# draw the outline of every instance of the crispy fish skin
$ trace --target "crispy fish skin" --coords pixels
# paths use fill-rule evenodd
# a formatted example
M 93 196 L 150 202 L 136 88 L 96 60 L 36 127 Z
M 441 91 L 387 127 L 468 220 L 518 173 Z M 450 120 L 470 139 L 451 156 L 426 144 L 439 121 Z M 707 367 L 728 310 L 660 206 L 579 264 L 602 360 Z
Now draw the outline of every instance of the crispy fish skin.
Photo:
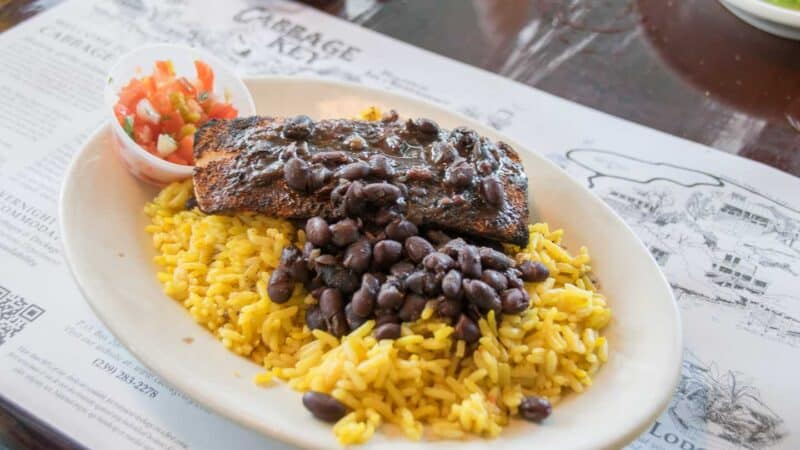
M 527 244 L 528 230 L 527 178 L 518 155 L 509 145 L 490 141 L 465 128 L 446 131 L 424 119 L 402 122 L 396 119 L 377 122 L 337 119 L 311 122 L 307 136 L 286 137 L 288 127 L 296 128 L 294 118 L 253 117 L 209 122 L 196 133 L 194 153 L 195 159 L 194 183 L 195 195 L 199 208 L 206 213 L 213 214 L 249 211 L 291 219 L 304 219 L 314 216 L 337 220 L 347 215 L 342 201 L 337 201 L 336 187 L 349 182 L 333 175 L 321 186 L 300 190 L 290 187 L 284 174 L 287 162 L 294 157 L 303 160 L 309 173 L 334 173 L 346 164 L 371 161 L 371 157 L 382 155 L 390 161 L 394 174 L 388 177 L 376 178 L 373 171 L 358 180 L 364 183 L 388 182 L 402 189 L 405 204 L 400 212 L 419 225 L 428 226 L 519 245 Z M 488 201 L 486 178 L 493 178 L 502 189 L 502 205 Z M 468 166 L 465 173 L 470 176 L 453 185 L 453 167 Z M 333 161 L 314 156 L 324 152 L 340 152 L 346 158 Z M 375 214 L 379 208 L 369 206 L 359 215 Z

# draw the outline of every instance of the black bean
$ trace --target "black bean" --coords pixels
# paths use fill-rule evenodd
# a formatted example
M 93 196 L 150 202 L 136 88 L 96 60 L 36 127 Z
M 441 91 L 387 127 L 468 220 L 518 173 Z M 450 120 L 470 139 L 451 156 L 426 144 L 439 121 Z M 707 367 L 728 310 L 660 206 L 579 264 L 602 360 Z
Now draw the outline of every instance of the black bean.
M 327 245 L 331 239 L 331 232 L 328 224 L 322 217 L 312 217 L 306 222 L 305 231 L 307 240 L 317 247 L 322 247 Z
M 361 283 L 361 287 L 367 290 L 373 297 L 376 296 L 380 289 L 381 284 L 383 283 L 384 279 L 380 278 L 384 275 L 380 274 L 366 273 L 362 276 Z
M 472 303 L 463 304 L 463 313 L 477 323 L 480 319 L 484 317 L 484 315 L 481 310 L 478 306 Z
M 342 178 L 350 180 L 362 179 L 368 176 L 370 172 L 370 167 L 366 162 L 362 161 L 359 161 L 342 166 L 338 169 L 334 175 L 338 178 Z
M 330 319 L 333 315 L 342 311 L 343 307 L 343 298 L 341 293 L 338 289 L 332 288 L 327 288 L 321 294 L 319 302 L 320 311 L 325 319 Z
M 423 266 L 429 270 L 437 272 L 445 272 L 454 267 L 456 262 L 447 254 L 439 252 L 434 252 L 425 256 L 422 261 Z
M 484 268 L 494 269 L 502 271 L 514 265 L 514 260 L 501 252 L 488 247 L 481 247 L 479 251 L 481 262 Z
M 284 170 L 284 178 L 288 186 L 293 189 L 299 191 L 305 191 L 307 188 L 309 179 L 310 169 L 308 165 L 304 160 L 297 158 L 292 158 L 287 161 Z
M 495 167 L 492 161 L 488 160 L 489 159 L 485 159 L 478 162 L 477 166 L 477 170 L 479 174 L 483 176 L 487 176 L 494 171 Z
M 349 190 L 352 183 L 348 182 L 338 184 L 336 187 L 334 187 L 330 194 L 331 202 L 337 205 L 345 200 L 347 191 Z
M 421 166 L 413 166 L 407 171 L 406 176 L 406 180 L 409 182 L 422 182 L 429 181 L 433 178 L 433 174 L 429 168 Z
M 404 294 L 401 292 L 397 283 L 392 281 L 388 281 L 382 285 L 377 297 L 377 303 L 380 308 L 387 309 L 395 309 L 402 305 Z
M 448 142 L 438 142 L 434 145 L 432 155 L 432 162 L 438 165 L 447 164 L 455 160 L 456 156 L 458 156 L 457 150 Z
M 442 281 L 442 293 L 451 300 L 459 300 L 463 297 L 462 279 L 462 275 L 460 271 L 456 270 L 450 270 L 445 276 Z
M 254 168 L 249 177 L 250 181 L 255 185 L 266 185 L 283 176 L 284 170 L 284 161 L 280 160 L 276 160 L 265 166 Z
M 359 238 L 359 232 L 357 222 L 349 218 L 340 221 L 330 226 L 330 230 L 332 235 L 332 243 L 340 247 L 344 247 L 358 240 Z
M 369 266 L 372 254 L 372 247 L 366 238 L 362 238 L 348 246 L 344 253 L 343 262 L 344 267 L 360 273 L 364 272 Z
M 435 296 L 439 294 L 441 290 L 441 283 L 444 274 L 438 273 L 426 272 L 423 281 L 423 293 L 428 296 L 431 297 Z
M 418 234 L 418 229 L 415 224 L 405 219 L 401 219 L 390 222 L 387 226 L 385 230 L 388 238 L 395 240 L 399 242 L 403 242 L 410 237 Z
M 424 292 L 424 285 L 426 273 L 421 271 L 417 271 L 410 274 L 406 277 L 403 283 L 404 288 L 406 291 L 410 291 L 416 294 L 422 295 Z
M 332 317 L 326 321 L 329 333 L 337 337 L 341 337 L 349 333 L 349 329 L 344 312 L 343 311 L 336 314 Z
M 402 252 L 402 246 L 399 242 L 388 239 L 379 242 L 374 246 L 373 253 L 373 262 L 380 268 L 385 268 L 389 267 L 400 259 Z
M 393 323 L 385 323 L 375 328 L 375 338 L 379 340 L 388 339 L 395 339 L 400 337 L 401 332 L 401 328 L 399 324 Z
M 390 267 L 390 274 L 398 278 L 399 279 L 403 279 L 413 271 L 414 271 L 415 267 L 414 265 L 407 261 L 401 261 L 394 264 Z
M 439 247 L 443 246 L 452 240 L 447 234 L 442 231 L 438 230 L 428 230 L 425 235 L 425 236 L 434 246 Z M 449 256 L 454 257 L 453 254 Z
M 350 162 L 351 158 L 347 153 L 340 151 L 326 151 L 324 152 L 320 152 L 315 154 L 311 157 L 311 161 L 315 163 L 320 163 L 328 165 L 341 165 Z
M 333 397 L 324 393 L 313 391 L 308 391 L 302 395 L 302 404 L 318 419 L 327 422 L 332 423 L 337 421 L 346 415 L 347 409 L 343 404 Z
M 348 185 L 347 191 L 344 195 L 345 212 L 352 217 L 353 216 L 358 216 L 362 214 L 364 210 L 365 204 L 363 189 L 364 185 L 359 181 L 354 181 Z
M 552 410 L 550 402 L 545 398 L 534 396 L 525 396 L 523 399 L 518 408 L 520 416 L 529 421 L 540 422 L 547 418 L 551 414 Z
M 397 186 L 384 182 L 376 183 L 367 184 L 363 189 L 363 193 L 365 200 L 377 205 L 385 205 L 394 204 L 401 195 L 401 190 Z
M 325 331 L 327 330 L 327 326 L 320 310 L 319 306 L 310 306 L 306 311 L 305 318 L 307 327 L 311 330 L 319 329 Z
M 458 253 L 458 263 L 464 276 L 472 278 L 480 278 L 482 271 L 482 265 L 478 250 L 475 246 L 465 244 L 460 249 Z
M 375 311 L 375 326 L 378 327 L 384 324 L 388 323 L 392 323 L 399 324 L 400 320 L 394 310 L 388 309 L 379 309 Z
M 467 162 L 462 160 L 448 167 L 445 172 L 444 183 L 457 189 L 471 187 L 475 180 L 475 169 Z
M 325 167 L 315 167 L 311 172 L 308 183 L 308 190 L 315 191 L 322 187 L 332 179 L 333 173 Z M 332 188 L 326 188 L 326 191 L 328 191 Z
M 400 319 L 405 322 L 411 322 L 418 319 L 426 305 L 427 301 L 423 296 L 411 293 L 406 295 L 403 305 L 397 314 Z
M 370 168 L 370 175 L 379 179 L 389 179 L 395 175 L 395 171 L 389 159 L 382 155 L 377 154 L 370 157 L 368 161 Z
M 355 291 L 359 286 L 359 279 L 358 274 L 341 266 L 341 265 L 336 264 L 334 265 L 326 265 L 318 266 L 317 270 L 323 281 L 327 286 L 339 289 L 344 294 L 349 294 Z
M 302 255 L 299 249 L 291 245 L 282 249 L 281 255 L 279 260 L 279 264 L 287 267 L 297 260 L 302 259 Z
M 501 305 L 500 298 L 496 291 L 490 286 L 482 281 L 465 279 L 462 284 L 463 284 L 465 294 L 468 300 L 473 303 L 485 311 L 493 310 L 497 313 L 501 311 Z
M 541 282 L 546 280 L 549 276 L 549 271 L 547 267 L 540 262 L 525 261 L 517 267 L 520 270 L 522 279 L 528 282 Z
M 375 296 L 373 295 L 366 289 L 363 286 L 354 293 L 350 305 L 352 305 L 352 312 L 363 318 L 368 317 L 372 312 L 374 306 Z
M 434 137 L 438 135 L 439 131 L 439 127 L 437 123 L 432 120 L 425 118 L 419 118 L 413 121 L 414 128 L 420 133 L 429 137 Z
M 353 303 L 351 302 L 346 305 L 344 310 L 345 314 L 345 318 L 348 326 L 352 331 L 360 327 L 367 319 L 366 317 L 362 317 L 355 313 Z
M 521 289 L 507 289 L 501 293 L 502 312 L 509 314 L 518 314 L 528 309 L 529 305 L 529 299 Z
M 388 207 L 382 207 L 375 214 L 373 221 L 376 225 L 381 226 L 385 226 L 397 218 L 399 214 L 394 208 Z
M 448 299 L 442 296 L 436 303 L 436 311 L 439 316 L 445 318 L 451 319 L 455 319 L 461 314 L 462 310 L 462 302 L 459 300 Z
M 466 127 L 457 127 L 452 130 L 450 135 L 450 139 L 457 147 L 461 149 L 468 148 L 472 148 L 475 143 L 479 142 L 479 135 L 474 131 Z
M 309 283 L 304 286 L 309 292 L 312 292 L 319 288 L 324 288 L 325 286 L 324 279 L 323 281 L 322 277 L 318 274 L 311 279 Z
M 271 274 L 268 285 L 268 294 L 272 302 L 280 304 L 287 302 L 290 298 L 293 292 L 294 282 L 288 269 L 284 267 L 278 267 Z
M 496 208 L 498 208 L 502 206 L 505 200 L 504 187 L 500 180 L 493 176 L 483 178 L 481 185 L 484 198 L 488 204 Z
M 417 263 L 421 262 L 423 258 L 434 251 L 433 246 L 424 238 L 417 236 L 411 236 L 406 239 L 404 246 L 406 254 L 413 262 Z
M 367 147 L 368 143 L 363 137 L 359 135 L 354 133 L 347 138 L 344 143 L 348 146 L 350 150 L 355 151 L 360 151 Z
M 508 287 L 508 280 L 505 275 L 497 271 L 490 269 L 486 269 L 488 270 L 484 270 L 480 278 L 482 282 L 483 281 L 499 292 L 505 291 Z
M 302 251 L 302 255 L 304 259 L 308 260 L 309 264 L 310 264 L 312 258 L 311 257 L 315 250 L 319 251 L 314 245 L 314 244 L 307 239 L 305 243 Z
M 515 268 L 509 268 L 504 273 L 508 282 L 508 288 L 523 288 L 524 286 L 523 280 L 520 278 L 521 272 Z
M 474 321 L 465 315 L 461 314 L 459 319 L 454 328 L 455 328 L 454 335 L 457 339 L 465 341 L 467 343 L 472 343 L 477 342 L 480 337 L 480 329 Z
M 311 292 L 310 290 L 310 294 L 315 300 L 319 301 L 320 298 L 322 293 L 326 288 L 326 287 L 322 286 L 324 287 L 320 287 L 313 289 Z
M 316 270 L 320 270 L 320 266 L 332 266 L 338 264 L 335 256 L 328 254 L 321 254 L 314 259 L 314 265 Z
M 298 140 L 306 139 L 313 133 L 314 127 L 314 123 L 312 119 L 305 115 L 299 115 L 294 117 L 293 117 L 286 120 L 283 126 L 283 134 L 286 138 Z
M 304 284 L 308 283 L 310 279 L 310 275 L 307 267 L 300 250 L 293 246 L 288 246 L 283 249 L 281 255 L 279 265 L 288 269 L 293 280 Z
M 440 251 L 447 254 L 455 259 L 458 258 L 459 253 L 463 247 L 464 247 L 468 244 L 461 238 L 457 238 L 449 241 L 442 246 L 439 250 Z

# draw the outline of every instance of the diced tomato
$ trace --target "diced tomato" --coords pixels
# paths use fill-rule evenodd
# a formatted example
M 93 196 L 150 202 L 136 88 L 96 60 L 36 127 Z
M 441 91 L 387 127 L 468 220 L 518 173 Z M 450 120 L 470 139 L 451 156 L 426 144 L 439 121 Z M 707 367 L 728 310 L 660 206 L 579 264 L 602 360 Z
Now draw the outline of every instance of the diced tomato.
M 125 106 L 129 110 L 134 110 L 137 103 L 147 95 L 147 90 L 144 84 L 139 79 L 133 79 L 120 91 L 118 104 Z
M 124 104 L 118 103 L 114 106 L 114 111 L 115 115 L 120 122 L 121 123 L 124 121 L 125 117 L 132 113 L 131 112 Z
M 174 135 L 180 131 L 184 124 L 184 122 L 180 114 L 176 112 L 161 115 L 160 128 L 161 126 L 160 133 L 167 133 L 171 135 Z
M 170 153 L 172 154 L 167 155 L 165 159 L 168 161 L 178 164 L 185 165 L 189 165 L 188 161 L 185 160 L 181 157 L 175 153 Z
M 168 61 L 156 61 L 153 76 L 157 89 L 160 89 L 167 84 L 173 80 L 175 75 L 172 62 L 167 60 Z
M 215 103 L 210 107 L 208 112 L 208 116 L 213 119 L 231 119 L 237 117 L 238 112 L 234 106 L 230 104 L 226 103 Z
M 184 77 L 179 77 L 177 81 L 183 93 L 188 96 L 195 97 L 196 95 L 196 91 L 195 86 Z
M 195 60 L 195 65 L 200 91 L 209 92 L 213 91 L 214 78 L 214 74 L 212 69 L 209 65 L 204 62 L 199 60 Z
M 137 143 L 142 144 L 149 144 L 154 142 L 154 137 L 157 136 L 157 131 L 153 129 L 150 125 L 141 121 L 136 121 L 134 124 L 133 131 L 134 139 Z
M 178 149 L 176 152 L 179 156 L 193 165 L 194 163 L 193 151 L 194 135 L 187 135 L 180 140 Z
M 168 93 L 164 91 L 159 91 L 148 97 L 151 103 L 157 112 L 161 115 L 169 115 L 174 113 L 179 115 L 174 109 Z
M 148 94 L 148 96 L 150 96 L 156 92 L 156 84 L 154 79 L 151 75 L 146 77 L 142 78 L 142 82 L 146 89 Z
M 150 142 L 152 143 L 144 144 L 140 144 L 146 151 L 154 155 L 159 156 L 157 152 L 156 143 L 157 142 Z

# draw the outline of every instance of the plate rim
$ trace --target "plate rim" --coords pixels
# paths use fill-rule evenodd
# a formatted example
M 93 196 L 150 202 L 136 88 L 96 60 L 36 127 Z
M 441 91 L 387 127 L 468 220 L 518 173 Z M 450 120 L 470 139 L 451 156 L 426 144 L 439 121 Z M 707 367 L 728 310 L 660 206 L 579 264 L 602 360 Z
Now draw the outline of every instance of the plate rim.
M 737 8 L 742 11 L 761 19 L 800 30 L 800 10 L 794 10 L 767 2 L 766 0 L 719 0 L 720 2 Z
M 647 257 L 648 262 L 658 275 L 658 290 L 668 294 L 670 310 L 675 320 L 670 350 L 666 356 L 672 369 L 671 383 L 651 403 L 648 414 L 643 416 L 625 432 L 611 435 L 604 441 L 598 442 L 598 448 L 614 448 L 623 446 L 642 434 L 664 410 L 671 400 L 680 378 L 683 349 L 683 326 L 680 311 L 672 290 L 664 274 L 641 240 L 621 217 L 596 195 L 557 165 L 529 147 L 474 119 L 425 99 L 388 90 L 345 81 L 324 79 L 306 76 L 258 76 L 242 78 L 249 90 L 254 84 L 263 83 L 319 84 L 329 88 L 344 88 L 357 91 L 365 97 L 375 94 L 385 98 L 417 103 L 456 118 L 467 126 L 489 130 L 520 152 L 532 153 L 540 162 L 559 172 L 583 193 L 589 201 L 606 210 L 617 224 L 625 229 Z M 65 172 L 59 193 L 58 218 L 62 255 L 81 294 L 92 310 L 108 329 L 141 364 L 175 388 L 184 393 L 205 408 L 229 420 L 269 437 L 283 442 L 308 448 L 314 448 L 316 442 L 303 438 L 304 434 L 294 432 L 270 425 L 270 421 L 258 420 L 240 412 L 228 402 L 221 401 L 175 376 L 160 362 L 118 333 L 116 324 L 117 319 L 105 312 L 99 300 L 87 295 L 87 282 L 75 267 L 76 250 L 65 225 L 67 198 L 74 183 L 74 175 L 84 154 L 92 148 L 90 144 L 101 138 L 103 134 L 111 132 L 108 122 L 104 122 L 83 141 L 80 148 L 73 156 Z M 424 444 L 430 441 L 417 441 Z

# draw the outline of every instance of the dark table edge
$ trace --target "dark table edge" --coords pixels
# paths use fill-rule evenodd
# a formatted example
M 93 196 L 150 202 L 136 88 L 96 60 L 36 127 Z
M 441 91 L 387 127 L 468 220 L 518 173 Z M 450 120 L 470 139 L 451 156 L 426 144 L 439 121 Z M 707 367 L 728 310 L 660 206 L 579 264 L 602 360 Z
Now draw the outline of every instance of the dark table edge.
M 27 432 L 30 437 L 34 437 L 39 440 L 33 446 L 27 445 L 32 443 L 22 441 L 15 439 L 12 432 L 7 436 L 8 440 L 7 444 L 13 445 L 18 444 L 22 444 L 29 448 L 87 449 L 87 448 L 65 433 L 49 424 L 43 419 L 36 416 L 24 408 L 0 393 L 0 408 L 5 415 L 9 416 L 9 420 L 17 421 L 16 425 L 21 428 L 23 432 Z M 11 427 L 5 429 L 10 431 Z

